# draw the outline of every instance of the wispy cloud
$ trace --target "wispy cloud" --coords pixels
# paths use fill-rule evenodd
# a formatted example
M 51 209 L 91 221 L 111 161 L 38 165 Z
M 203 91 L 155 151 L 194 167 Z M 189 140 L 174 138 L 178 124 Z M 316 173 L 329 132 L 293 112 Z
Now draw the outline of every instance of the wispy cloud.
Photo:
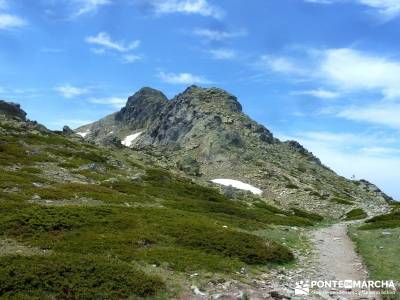
M 1 13 L 0 16 L 0 30 L 14 29 L 21 28 L 27 25 L 27 21 L 20 17 L 15 15 L 5 13 Z
M 109 97 L 105 98 L 91 98 L 90 97 L 89 102 L 97 104 L 108 105 L 118 109 L 124 106 L 125 105 L 127 100 L 124 98 L 112 97 Z
M 397 0 L 304 0 L 305 2 L 312 3 L 324 4 L 345 3 L 354 3 L 362 5 L 367 7 L 377 12 L 381 16 L 388 20 L 389 20 L 400 15 L 400 2 Z
M 304 90 L 298 91 L 294 91 L 289 94 L 294 95 L 306 95 L 318 98 L 325 99 L 333 99 L 338 98 L 341 94 L 337 92 L 332 91 L 320 88 L 321 89 Z
M 394 103 L 380 102 L 367 105 L 357 106 L 352 106 L 345 108 L 341 109 L 337 114 L 337 116 L 350 120 L 356 121 L 360 121 L 369 123 L 374 124 L 387 126 L 396 129 L 400 130 L 400 104 Z
M 141 56 L 133 54 L 127 54 L 122 57 L 122 62 L 127 64 L 132 63 L 139 61 L 143 59 Z
M 200 37 L 205 38 L 212 41 L 221 41 L 234 38 L 243 37 L 247 35 L 247 31 L 245 29 L 241 29 L 236 31 L 229 31 L 219 30 L 204 28 L 198 28 L 193 31 L 193 34 Z
M 219 49 L 212 49 L 208 51 L 212 58 L 218 60 L 227 60 L 232 59 L 236 57 L 236 53 L 234 50 L 230 49 L 221 48 Z
M 294 56 L 280 56 L 264 55 L 256 62 L 257 66 L 262 67 L 266 70 L 281 73 L 291 78 L 306 79 L 331 86 L 340 91 L 357 92 L 380 92 L 384 98 L 389 99 L 400 98 L 400 86 L 399 82 L 400 74 L 400 61 L 395 60 L 382 56 L 367 53 L 349 48 L 324 49 L 322 50 L 310 49 L 299 59 Z
M 212 17 L 218 19 L 222 18 L 225 14 L 223 10 L 220 8 L 211 4 L 206 0 L 148 0 L 148 3 L 155 13 L 159 15 L 168 14 L 179 13 L 184 14 L 191 15 L 195 14 L 207 17 Z
M 287 75 L 304 76 L 308 76 L 309 71 L 307 70 L 296 61 L 290 57 L 280 56 L 267 55 L 263 55 L 256 63 L 256 67 L 263 70 L 268 72 L 272 71 L 273 72 L 282 73 Z
M 69 84 L 65 84 L 57 87 L 54 89 L 58 92 L 64 97 L 70 99 L 68 98 L 73 98 L 79 96 L 89 93 L 90 89 L 88 88 L 82 88 L 73 86 Z
M 95 13 L 97 12 L 100 7 L 107 5 L 112 4 L 112 0 L 73 0 L 73 1 L 76 6 L 77 7 L 75 13 L 72 15 L 75 17 L 81 16 L 86 14 Z
M 99 32 L 98 34 L 94 36 L 90 36 L 86 38 L 86 42 L 90 44 L 92 44 L 103 47 L 104 48 L 111 49 L 120 52 L 128 52 L 133 50 L 139 47 L 141 41 L 137 40 L 133 41 L 127 44 L 123 42 L 121 42 L 113 41 L 109 34 L 105 32 Z
M 189 73 L 173 73 L 159 72 L 157 75 L 163 82 L 171 84 L 181 84 L 185 85 L 194 84 L 208 84 L 213 83 L 204 77 L 196 75 Z
M 359 3 L 367 6 L 377 10 L 380 14 L 390 19 L 394 17 L 396 17 L 400 15 L 400 4 L 398 0 L 358 0 Z

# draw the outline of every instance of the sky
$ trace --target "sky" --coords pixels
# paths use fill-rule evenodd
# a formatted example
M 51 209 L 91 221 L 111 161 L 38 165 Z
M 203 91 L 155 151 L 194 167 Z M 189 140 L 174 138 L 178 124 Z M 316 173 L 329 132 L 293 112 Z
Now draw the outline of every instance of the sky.
M 400 42 L 400 0 L 117 0 L 0 0 L 0 99 L 20 103 L 30 119 L 36 120 L 52 129 L 60 129 L 64 124 L 74 128 L 96 120 L 117 110 L 125 104 L 127 97 L 145 85 L 159 89 L 171 98 L 191 84 L 207 87 L 214 86 L 222 88 L 237 96 L 249 116 L 267 127 L 280 139 L 296 139 L 340 175 L 370 180 L 392 196 L 400 200 Z

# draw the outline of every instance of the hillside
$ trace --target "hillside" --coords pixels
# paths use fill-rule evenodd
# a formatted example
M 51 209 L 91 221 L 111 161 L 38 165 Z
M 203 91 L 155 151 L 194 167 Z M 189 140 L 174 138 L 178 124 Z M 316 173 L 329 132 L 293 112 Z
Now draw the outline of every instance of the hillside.
M 262 190 L 264 198 L 270 203 L 288 208 L 295 207 L 314 211 L 322 215 L 339 218 L 352 208 L 361 207 L 371 215 L 383 212 L 387 209 L 387 202 L 393 200 L 367 181 L 352 181 L 339 176 L 321 163 L 319 159 L 295 141 L 280 142 L 268 129 L 252 120 L 242 112 L 242 107 L 236 97 L 220 89 L 214 88 L 207 89 L 192 86 L 169 101 L 160 91 L 149 88 L 143 88 L 128 99 L 126 106 L 119 111 L 97 122 L 83 126 L 74 130 L 88 140 L 102 145 L 121 144 L 148 154 L 149 160 L 168 169 L 178 169 L 198 182 L 205 183 L 215 179 L 224 179 L 237 180 Z
M 337 176 L 297 143 L 282 143 L 264 128 L 244 116 L 236 99 L 230 96 L 222 110 L 215 108 L 208 110 L 220 116 L 228 109 L 235 122 L 217 122 L 217 128 L 207 129 L 216 118 L 214 114 L 207 119 L 204 115 L 209 104 L 202 99 L 210 90 L 191 88 L 171 102 L 156 91 L 145 89 L 129 99 L 127 107 L 97 123 L 78 129 L 89 131 L 85 139 L 68 128 L 53 132 L 36 122 L 28 120 L 24 111 L 16 104 L 0 101 L 0 227 L 3 233 L 0 239 L 0 297 L 6 299 L 264 299 L 282 299 L 283 295 L 293 295 L 293 281 L 318 275 L 318 262 L 313 255 L 313 231 L 320 232 L 321 225 L 333 222 L 334 213 L 325 217 L 309 211 L 323 211 L 327 206 L 315 207 L 318 201 L 326 203 L 337 212 L 346 212 L 340 217 L 350 220 L 363 218 L 378 211 L 386 211 L 385 195 L 375 186 L 365 181 L 352 182 Z M 311 197 L 303 200 L 308 191 L 303 188 L 305 180 L 318 182 L 325 189 L 349 187 L 352 198 L 337 198 Z M 245 173 L 250 167 L 237 168 L 232 160 L 239 162 L 247 153 L 242 147 L 249 147 L 249 153 L 265 158 L 265 166 L 253 157 L 246 162 L 258 169 L 274 166 L 281 177 L 258 177 L 259 172 Z M 243 181 L 238 189 L 223 187 L 208 181 L 214 174 L 256 183 L 262 190 L 243 191 Z M 135 147 L 123 147 L 119 142 L 123 135 L 138 133 L 137 124 L 147 124 L 135 141 Z M 234 128 L 238 131 L 237 138 L 243 140 L 241 148 L 220 137 Z M 270 186 L 291 192 L 289 197 L 271 198 Z M 220 146 L 207 153 L 201 150 L 209 141 L 221 141 Z M 132 119 L 144 105 L 153 113 Z M 244 172 L 236 177 L 223 170 L 224 166 Z M 300 163 L 305 166 L 301 176 L 291 172 Z M 197 140 L 199 147 L 184 148 L 204 130 Z M 189 106 L 202 117 L 191 118 L 187 113 Z M 110 139 L 101 134 L 112 127 L 115 133 Z M 217 98 L 227 94 L 219 90 L 212 90 Z M 193 173 L 193 157 L 199 170 Z M 332 243 L 331 235 L 325 234 L 323 238 Z M 197 94 L 199 102 L 192 101 L 193 92 Z M 181 161 L 188 156 L 189 167 Z M 297 199 L 296 204 L 281 199 Z M 371 220 L 386 220 L 386 215 Z M 325 180 L 334 180 L 325 187 Z M 142 97 L 150 91 L 151 98 Z M 183 133 L 178 131 L 184 122 Z M 283 154 L 288 157 L 284 165 Z
M 238 282 L 246 282 L 261 270 L 293 262 L 298 249 L 283 245 L 280 238 L 293 233 L 281 231 L 280 226 L 302 228 L 313 226 L 321 217 L 298 210 L 284 210 L 266 204 L 261 198 L 248 195 L 238 195 L 235 202 L 220 193 L 218 189 L 199 185 L 188 178 L 134 158 L 130 149 L 107 148 L 90 144 L 66 129 L 62 132 L 52 132 L 41 125 L 26 119 L 26 113 L 16 104 L 0 102 L 0 227 L 3 234 L 0 240 L 0 265 L 3 271 L 0 276 L 0 298 L 15 299 L 117 299 L 148 297 L 155 299 L 176 299 L 198 289 L 190 288 L 192 284 L 199 285 L 205 281 L 223 282 L 234 279 Z M 271 238 L 258 234 L 261 229 L 273 234 Z M 207 289 L 217 290 L 217 286 Z

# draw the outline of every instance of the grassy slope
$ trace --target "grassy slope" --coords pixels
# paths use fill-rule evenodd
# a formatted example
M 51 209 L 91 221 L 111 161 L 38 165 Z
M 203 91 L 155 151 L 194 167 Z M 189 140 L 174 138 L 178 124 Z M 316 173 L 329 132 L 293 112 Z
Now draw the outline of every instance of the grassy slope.
M 357 227 L 354 226 L 350 228 L 349 233 L 350 237 L 355 241 L 358 252 L 362 255 L 370 273 L 370 277 L 377 280 L 394 280 L 400 283 L 400 262 L 399 258 L 400 248 L 400 217 L 398 205 L 394 205 L 393 210 L 391 213 L 372 218 L 366 221 L 364 225 Z M 390 299 L 400 299 L 400 294 L 395 295 Z
M 271 224 L 295 226 L 310 226 L 320 218 L 301 211 L 287 212 L 265 205 L 259 199 L 229 200 L 213 189 L 196 185 L 189 180 L 149 166 L 144 166 L 129 158 L 129 152 L 120 152 L 117 157 L 107 149 L 95 147 L 82 141 L 50 133 L 39 132 L 23 123 L 7 122 L 3 120 L 0 124 L 0 229 L 3 235 L 25 245 L 45 250 L 46 255 L 30 257 L 0 255 L 0 264 L 5 271 L 0 275 L 0 297 L 35 298 L 42 299 L 53 296 L 60 299 L 99 299 L 155 296 L 160 298 L 169 297 L 174 276 L 179 277 L 180 272 L 200 271 L 233 275 L 243 266 L 262 265 L 273 263 L 286 263 L 293 260 L 293 255 L 288 248 L 253 232 L 267 229 Z M 162 275 L 167 273 L 171 276 L 167 282 Z

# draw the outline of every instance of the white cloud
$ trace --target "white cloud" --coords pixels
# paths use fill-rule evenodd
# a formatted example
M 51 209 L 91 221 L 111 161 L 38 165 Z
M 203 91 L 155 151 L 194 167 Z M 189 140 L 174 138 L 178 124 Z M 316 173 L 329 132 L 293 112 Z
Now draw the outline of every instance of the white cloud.
M 380 102 L 380 103 L 361 106 L 353 106 L 345 108 L 341 110 L 337 113 L 337 116 L 350 120 L 366 122 L 374 124 L 387 126 L 396 129 L 400 129 L 400 104 L 392 103 Z
M 345 3 L 345 2 L 352 3 L 356 3 L 367 7 L 373 10 L 376 10 L 380 16 L 382 16 L 387 19 L 391 19 L 400 15 L 400 4 L 399 0 L 304 0 L 305 2 L 312 3 L 324 4 Z
M 124 55 L 122 58 L 123 63 L 130 64 L 128 63 L 133 63 L 137 61 L 142 60 L 142 57 L 138 55 L 132 54 L 126 54 L 128 55 Z
M 232 59 L 236 57 L 236 53 L 234 50 L 228 49 L 224 49 L 220 48 L 222 49 L 213 49 L 208 51 L 213 59 L 222 60 L 227 60 Z
M 295 91 L 291 92 L 291 95 L 307 95 L 312 96 L 317 98 L 326 99 L 331 99 L 338 98 L 340 95 L 340 93 L 327 90 L 323 89 L 315 89 L 311 90 Z
M 247 35 L 247 31 L 245 29 L 241 29 L 236 31 L 228 31 L 218 30 L 203 28 L 198 28 L 193 31 L 194 35 L 202 37 L 212 41 L 220 41 L 228 39 L 242 37 Z
M 105 32 L 101 32 L 94 36 L 90 36 L 86 38 L 86 42 L 90 44 L 98 45 L 99 46 L 110 49 L 120 52 L 128 52 L 133 50 L 139 47 L 141 41 L 137 40 L 136 40 L 128 44 L 126 44 L 122 42 L 113 41 L 109 34 Z
M 74 17 L 76 17 L 87 14 L 97 12 L 100 7 L 111 4 L 113 2 L 110 0 L 74 0 L 77 6 L 77 10 L 74 14 Z
M 303 76 L 308 76 L 307 71 L 302 67 L 294 60 L 289 57 L 281 56 L 263 55 L 256 64 L 256 66 L 266 71 L 270 71 L 274 72 L 281 73 L 288 75 Z
M 177 13 L 188 14 L 196 14 L 207 17 L 211 17 L 219 19 L 224 16 L 224 11 L 220 8 L 210 4 L 207 0 L 150 0 L 149 3 L 152 7 L 154 9 L 155 13 L 160 15 L 165 14 Z
M 201 76 L 190 74 L 192 73 L 178 73 L 180 74 L 173 73 L 169 73 L 161 72 L 157 75 L 162 81 L 171 84 L 182 84 L 186 85 L 193 84 L 209 84 L 212 82 L 207 79 Z
M 398 16 L 400 13 L 400 2 L 397 0 L 358 0 L 358 2 L 365 5 L 378 10 L 379 13 L 386 17 L 391 18 Z
M 110 105 L 118 109 L 124 106 L 125 106 L 127 100 L 123 98 L 113 97 L 110 97 L 106 98 L 92 98 L 88 100 L 92 103 L 99 104 Z
M 23 19 L 15 15 L 8 14 L 4 13 L 0 14 L 0 30 L 9 29 L 19 28 L 23 27 L 27 25 L 27 22 Z
M 68 84 L 64 84 L 66 85 L 59 86 L 54 89 L 59 92 L 63 97 L 68 98 L 72 98 L 86 94 L 90 91 L 89 90 L 88 88 L 80 88 L 72 86 Z
M 368 155 L 378 156 L 395 155 L 399 155 L 400 153 L 400 149 L 396 148 L 388 147 L 383 147 L 376 146 L 372 147 L 365 147 L 361 149 L 361 153 L 362 152 Z
M 314 82 L 318 81 L 318 84 L 333 87 L 337 93 L 346 92 L 380 92 L 385 99 L 390 100 L 400 99 L 400 61 L 394 60 L 383 56 L 379 56 L 363 52 L 349 48 L 339 48 L 337 49 L 329 49 L 323 50 L 309 49 L 304 53 L 302 53 L 302 60 L 289 56 L 279 56 L 265 55 L 260 58 L 256 65 L 266 70 L 281 73 L 292 78 L 301 79 L 306 79 Z M 316 96 L 335 96 L 332 94 L 323 93 L 327 89 L 323 88 L 320 91 L 316 90 L 312 90 L 312 94 Z
M 376 90 L 381 92 L 386 98 L 394 98 L 400 96 L 400 62 L 386 58 L 368 54 L 355 50 L 346 48 L 340 49 L 331 49 L 324 51 L 321 64 L 318 72 L 330 82 L 335 84 L 341 88 L 351 90 Z

